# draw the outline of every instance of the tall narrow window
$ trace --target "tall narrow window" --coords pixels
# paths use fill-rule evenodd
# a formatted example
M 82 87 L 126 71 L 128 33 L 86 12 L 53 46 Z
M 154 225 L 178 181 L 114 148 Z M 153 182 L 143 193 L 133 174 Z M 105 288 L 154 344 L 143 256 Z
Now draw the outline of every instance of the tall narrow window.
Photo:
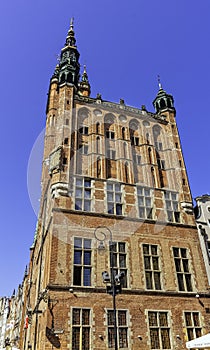
M 119 349 L 124 348 L 128 348 L 128 314 L 127 310 L 117 310 L 116 313 L 117 333 L 118 347 Z M 109 348 L 113 348 L 115 347 L 114 326 L 114 311 L 112 310 L 108 310 L 107 313 L 108 336 L 108 346 Z
M 166 208 L 168 220 L 170 222 L 179 222 L 180 220 L 180 215 L 178 207 L 178 194 L 174 192 L 166 191 L 164 193 Z
M 75 178 L 75 208 L 76 210 L 91 211 L 91 180 L 87 178 Z
M 122 130 L 122 139 L 125 140 L 125 127 L 123 127 Z
M 140 142 L 139 141 L 139 137 L 133 136 L 131 138 L 131 145 L 135 146 L 139 146 Z
M 80 144 L 79 147 L 79 152 L 84 155 L 87 155 L 88 153 L 88 145 L 84 144 Z
M 100 128 L 100 123 L 98 121 L 96 124 L 96 134 L 99 134 Z
M 149 164 L 152 164 L 152 151 L 150 147 L 149 146 L 148 150 Z
M 100 153 L 100 137 L 97 137 L 96 140 L 96 152 L 97 154 Z
M 127 161 L 125 164 L 125 182 L 128 183 L 129 181 L 129 167 Z
M 137 187 L 137 195 L 138 205 L 139 217 L 141 218 L 145 218 L 152 219 L 152 191 L 150 188 L 142 187 Z
M 191 279 L 191 274 L 190 270 L 189 261 L 187 254 L 187 252 L 188 252 L 186 248 L 180 248 L 174 247 L 173 250 L 174 259 L 178 283 L 179 291 L 189 291 L 189 292 L 193 291 Z
M 160 275 L 161 274 L 160 269 L 159 257 L 158 250 L 158 246 L 156 245 L 143 244 L 144 267 L 145 272 L 146 288 L 147 289 L 157 290 L 161 290 L 161 286 Z
M 75 237 L 74 240 L 74 259 L 73 280 L 73 285 L 78 286 L 90 286 L 91 284 L 91 273 L 92 269 L 91 262 L 91 257 L 92 253 L 91 248 L 91 239 L 88 239 Z
M 91 348 L 90 339 L 91 322 L 90 315 L 91 311 L 90 309 L 80 308 L 73 308 L 72 311 L 72 350 L 88 350 Z
M 149 311 L 148 314 L 148 319 L 150 334 L 150 343 L 151 349 L 171 349 L 170 333 L 170 329 L 168 317 L 168 312 Z
M 185 324 L 187 331 L 188 340 L 192 340 L 201 336 L 201 324 L 200 319 L 199 312 L 184 312 Z
M 112 246 L 110 242 L 110 265 L 111 267 L 112 265 L 114 275 L 116 275 L 122 272 L 124 273 L 124 277 L 122 280 L 122 286 L 123 288 L 127 288 L 127 262 L 126 243 L 124 242 L 114 242 L 113 241 Z M 114 260 L 111 261 L 111 258 L 112 259 Z
M 97 159 L 97 177 L 101 177 L 101 160 L 99 156 Z
M 122 193 L 121 184 L 117 183 L 111 183 L 107 182 L 107 202 L 108 212 L 109 214 L 122 215 Z
M 124 158 L 127 158 L 127 145 L 125 141 L 123 144 L 123 146 Z

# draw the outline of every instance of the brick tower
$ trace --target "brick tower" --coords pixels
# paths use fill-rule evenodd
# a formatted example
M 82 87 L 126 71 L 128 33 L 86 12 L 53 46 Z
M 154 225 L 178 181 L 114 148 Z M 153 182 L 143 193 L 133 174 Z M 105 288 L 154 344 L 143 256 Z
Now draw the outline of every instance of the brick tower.
M 104 101 L 99 93 L 96 98 L 90 97 L 91 88 L 85 66 L 81 79 L 79 57 L 72 21 L 65 44 L 61 51 L 60 60 L 50 81 L 46 115 L 46 128 L 42 174 L 42 192 L 37 229 L 31 252 L 28 289 L 26 301 L 27 310 L 22 349 L 47 350 L 59 348 L 75 350 L 106 349 L 185 349 L 185 341 L 210 331 L 210 303 L 208 285 L 192 208 L 192 200 L 176 123 L 176 116 L 173 97 L 165 91 L 159 82 L 159 90 L 153 104 L 156 112 L 148 112 L 143 105 L 141 109 L 128 106 L 122 99 L 119 103 Z

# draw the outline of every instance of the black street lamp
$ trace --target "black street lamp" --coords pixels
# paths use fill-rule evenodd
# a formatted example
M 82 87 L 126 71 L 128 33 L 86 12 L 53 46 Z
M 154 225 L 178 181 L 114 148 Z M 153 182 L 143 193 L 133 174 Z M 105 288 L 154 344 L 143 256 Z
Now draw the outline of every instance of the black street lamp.
M 114 324 L 114 338 L 115 350 L 119 349 L 118 348 L 117 324 L 116 302 L 116 295 L 120 293 L 121 293 L 121 283 L 124 276 L 124 272 L 120 272 L 119 274 L 114 274 L 114 250 L 113 248 L 114 246 L 112 238 L 112 233 L 110 229 L 108 227 L 104 226 L 99 226 L 95 229 L 94 233 L 95 237 L 99 242 L 98 250 L 100 251 L 104 251 L 105 249 L 104 242 L 107 238 L 107 235 L 109 235 L 109 239 L 110 263 L 110 273 L 106 272 L 108 271 L 103 271 L 102 274 L 103 281 L 106 285 L 107 293 L 111 295 L 112 295 L 113 301 Z

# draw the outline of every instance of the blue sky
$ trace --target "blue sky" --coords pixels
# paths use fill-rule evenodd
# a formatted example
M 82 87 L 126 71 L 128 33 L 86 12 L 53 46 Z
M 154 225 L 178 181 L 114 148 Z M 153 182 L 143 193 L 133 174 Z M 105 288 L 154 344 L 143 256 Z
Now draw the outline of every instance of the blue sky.
M 22 280 L 25 267 L 29 260 L 29 248 L 32 243 L 37 219 L 33 207 L 39 207 L 36 194 L 39 190 L 41 157 L 41 137 L 36 141 L 45 126 L 45 111 L 49 81 L 56 64 L 56 58 L 64 44 L 71 16 L 75 17 L 75 30 L 81 65 L 86 64 L 92 91 L 91 96 L 101 93 L 103 99 L 118 102 L 122 97 L 128 105 L 139 107 L 144 103 L 149 111 L 153 111 L 152 102 L 158 90 L 157 75 L 161 77 L 163 88 L 174 96 L 179 130 L 193 197 L 210 192 L 209 177 L 210 169 L 209 152 L 210 114 L 209 110 L 210 54 L 210 1 L 180 0 L 173 1 L 163 0 L 98 1 L 44 0 L 0 0 L 0 39 L 1 63 L 0 67 L 1 87 L 1 161 L 0 182 L 1 186 L 0 283 L 0 296 L 10 295 Z M 26 184 L 29 175 L 29 186 Z M 32 195 L 32 206 L 30 199 Z

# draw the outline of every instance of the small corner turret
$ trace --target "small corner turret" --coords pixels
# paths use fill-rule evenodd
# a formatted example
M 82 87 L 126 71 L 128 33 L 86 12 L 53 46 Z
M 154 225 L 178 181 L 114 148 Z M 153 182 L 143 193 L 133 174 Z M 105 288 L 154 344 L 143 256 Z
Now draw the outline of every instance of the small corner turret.
M 172 95 L 166 93 L 166 92 L 162 87 L 159 76 L 158 75 L 158 80 L 159 90 L 157 95 L 153 102 L 153 105 L 155 109 L 156 113 L 159 113 L 166 110 L 175 110 L 174 105 L 174 100 Z
M 86 65 L 84 65 L 84 69 L 81 80 L 78 85 L 79 85 L 79 87 L 78 94 L 84 96 L 88 96 L 86 97 L 90 96 L 91 90 L 86 69 Z

